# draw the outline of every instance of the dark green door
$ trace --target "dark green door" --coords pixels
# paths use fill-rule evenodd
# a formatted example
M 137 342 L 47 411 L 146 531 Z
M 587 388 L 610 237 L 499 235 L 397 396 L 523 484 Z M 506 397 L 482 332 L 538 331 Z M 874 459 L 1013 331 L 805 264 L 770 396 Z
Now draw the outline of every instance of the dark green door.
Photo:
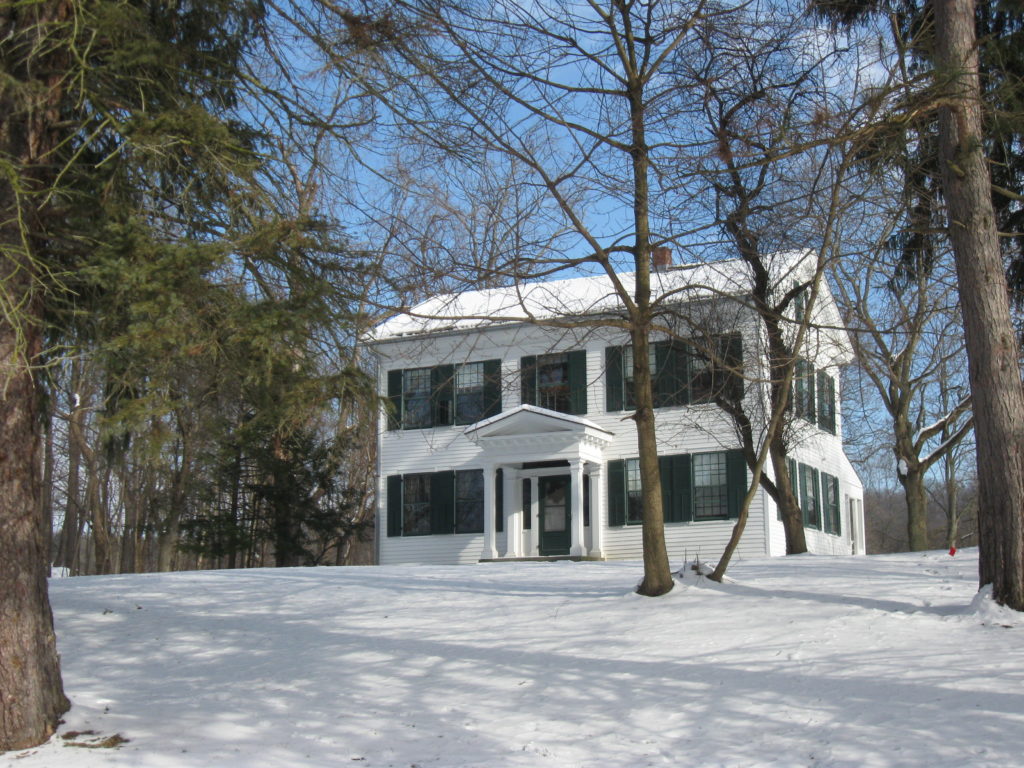
M 571 512 L 570 491 L 570 476 L 540 477 L 539 482 L 539 551 L 542 556 L 568 555 L 570 550 L 570 516 Z

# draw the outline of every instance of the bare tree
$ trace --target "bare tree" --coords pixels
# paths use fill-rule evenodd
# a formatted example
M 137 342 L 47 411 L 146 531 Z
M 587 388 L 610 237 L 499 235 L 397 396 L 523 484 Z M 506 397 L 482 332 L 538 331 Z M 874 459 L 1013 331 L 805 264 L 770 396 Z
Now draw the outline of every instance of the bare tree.
M 837 294 L 850 328 L 857 355 L 857 371 L 862 375 L 885 410 L 888 423 L 886 431 L 875 430 L 876 440 L 891 447 L 895 477 L 904 490 L 907 509 L 908 544 L 914 552 L 928 548 L 926 480 L 931 469 L 950 455 L 971 430 L 970 405 L 965 379 L 958 385 L 955 361 L 963 359 L 962 328 L 957 312 L 955 282 L 949 261 L 943 259 L 927 267 L 920 258 L 915 265 L 905 264 L 904 255 L 883 246 L 861 259 L 852 254 L 834 265 Z
M 672 132 L 674 105 L 680 84 L 666 69 L 674 53 L 706 12 L 705 5 L 666 2 L 617 2 L 576 6 L 534 7 L 499 1 L 483 7 L 411 2 L 394 4 L 395 11 L 369 8 L 365 15 L 332 8 L 337 34 L 330 39 L 350 42 L 380 33 L 381 46 L 352 67 L 352 58 L 319 35 L 343 76 L 361 82 L 390 109 L 404 140 L 414 140 L 457 173 L 469 173 L 474 164 L 515 166 L 532 188 L 544 192 L 543 202 L 532 210 L 549 225 L 543 249 L 518 248 L 507 251 L 494 269 L 500 280 L 520 284 L 561 273 L 588 270 L 605 274 L 623 309 L 620 316 L 579 320 L 576 324 L 617 328 L 628 333 L 632 342 L 638 440 L 643 494 L 644 579 L 638 591 L 655 596 L 673 588 L 665 545 L 651 380 L 650 337 L 656 323 L 658 297 L 651 281 L 651 249 L 665 240 L 665 225 L 658 232 L 652 208 Z M 453 263 L 454 270 L 475 277 L 478 261 Z M 394 34 L 395 26 L 428 30 L 427 34 L 403 36 Z M 632 278 L 623 280 L 617 268 L 626 260 L 633 268 Z M 371 57 L 384 67 L 364 67 Z M 383 31 L 381 19 L 396 20 Z

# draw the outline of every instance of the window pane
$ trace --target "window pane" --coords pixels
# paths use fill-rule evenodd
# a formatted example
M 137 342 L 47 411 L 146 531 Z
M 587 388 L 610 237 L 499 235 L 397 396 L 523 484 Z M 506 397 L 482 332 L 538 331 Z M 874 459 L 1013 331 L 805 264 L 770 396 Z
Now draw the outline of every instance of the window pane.
M 561 354 L 545 355 L 537 357 L 537 373 L 538 405 L 544 408 L 566 413 L 570 412 L 570 395 L 568 369 L 568 354 Z
M 697 454 L 692 457 L 694 483 L 693 492 L 694 514 L 695 519 L 718 517 L 725 517 L 728 513 L 728 497 L 726 453 L 721 453 Z
M 691 401 L 695 403 L 708 402 L 713 398 L 714 390 L 714 369 L 711 360 L 696 348 L 691 351 L 689 358 L 689 371 L 691 394 Z
M 640 470 L 638 458 L 625 460 L 626 490 L 627 505 L 626 510 L 626 523 L 642 523 L 642 499 Z
M 430 398 L 431 390 L 431 369 L 427 368 L 405 370 L 403 378 L 403 427 L 408 428 L 422 428 L 431 426 Z
M 456 510 L 455 533 L 477 533 L 482 532 L 484 527 L 483 476 L 483 470 L 456 471 Z
M 484 410 L 484 368 L 483 363 L 470 363 L 458 367 L 456 374 L 456 415 L 457 423 L 464 424 L 474 423 L 482 417 Z
M 403 535 L 422 535 L 431 533 L 430 509 L 430 474 L 415 474 L 404 476 L 403 513 Z

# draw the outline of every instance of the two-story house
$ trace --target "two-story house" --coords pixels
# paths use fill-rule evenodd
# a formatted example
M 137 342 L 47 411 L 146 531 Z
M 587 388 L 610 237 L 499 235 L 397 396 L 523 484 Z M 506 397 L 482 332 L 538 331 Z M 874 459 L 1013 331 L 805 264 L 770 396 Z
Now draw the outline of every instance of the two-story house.
M 437 297 L 379 325 L 367 343 L 377 356 L 380 391 L 387 405 L 380 420 L 377 556 L 380 563 L 470 563 L 498 558 L 561 557 L 617 559 L 641 557 L 640 486 L 636 427 L 632 419 L 632 351 L 626 331 L 602 326 L 599 321 L 622 313 L 609 277 L 596 275 Z M 668 551 L 674 561 L 697 555 L 713 561 L 725 547 L 750 479 L 732 420 L 710 399 L 715 386 L 737 386 L 751 413 L 758 413 L 767 387 L 762 327 L 744 299 L 749 292 L 747 266 L 737 260 L 691 267 L 666 268 L 652 274 L 653 292 L 696 328 L 695 318 L 717 318 L 717 332 L 689 342 L 679 332 L 652 337 L 657 431 Z M 862 486 L 842 448 L 842 410 L 836 384 L 839 368 L 852 354 L 827 286 L 821 286 L 795 380 L 787 441 L 811 552 L 837 554 L 863 553 Z M 738 556 L 785 554 L 784 532 L 773 501 L 762 489 L 755 497 Z M 797 256 L 779 259 L 779 281 L 787 286 L 809 266 Z M 630 287 L 633 275 L 621 274 L 618 279 Z M 719 354 L 701 353 L 712 343 Z

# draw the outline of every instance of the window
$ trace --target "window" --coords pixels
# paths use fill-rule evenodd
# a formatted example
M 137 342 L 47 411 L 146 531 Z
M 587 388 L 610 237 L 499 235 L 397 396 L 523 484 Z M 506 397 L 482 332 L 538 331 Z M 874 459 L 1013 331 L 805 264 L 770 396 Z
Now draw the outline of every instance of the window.
M 826 533 L 841 535 L 841 522 L 839 488 L 838 478 L 822 472 L 821 477 L 821 484 L 824 497 L 824 529 Z
M 402 512 L 402 524 L 401 529 L 402 535 L 410 536 L 431 534 L 431 474 L 413 474 L 404 476 L 403 481 Z
M 741 450 L 732 450 L 701 454 L 681 454 L 658 457 L 664 519 L 666 523 L 684 522 L 737 517 L 747 488 L 747 468 Z M 620 526 L 642 522 L 639 459 L 633 458 L 608 461 L 608 525 Z
M 455 533 L 479 533 L 484 531 L 484 479 L 482 470 L 469 470 L 455 472 Z
M 815 422 L 815 381 L 813 364 L 800 358 L 796 363 L 794 374 L 794 401 L 795 415 L 813 423 Z
M 568 412 L 570 392 L 568 366 L 568 357 L 565 353 L 539 356 L 537 360 L 537 406 L 560 412 Z
M 654 407 L 684 406 L 692 401 L 692 382 L 694 359 L 693 352 L 688 344 L 677 340 L 670 340 L 654 343 L 652 356 L 656 365 L 656 370 L 652 372 L 654 379 Z
M 626 459 L 625 466 L 626 480 L 625 484 L 626 498 L 626 524 L 637 524 L 642 523 L 642 500 L 640 467 L 638 458 Z
M 727 334 L 711 341 L 715 353 L 710 357 L 691 344 L 676 340 L 655 342 L 651 344 L 650 367 L 653 383 L 654 407 L 667 407 L 710 402 L 719 394 L 735 400 L 742 397 L 742 340 L 740 334 Z M 632 345 L 606 348 L 606 406 L 608 411 L 619 411 L 635 407 Z
M 821 509 L 819 483 L 819 474 L 818 470 L 803 464 L 799 464 L 800 503 L 803 514 L 805 527 L 821 529 Z
M 387 378 L 388 396 L 391 406 L 388 415 L 388 428 L 392 430 L 401 429 L 419 429 L 456 424 L 470 424 L 501 412 L 500 360 L 488 360 L 455 366 L 448 364 L 431 367 L 389 371 Z
M 558 412 L 583 415 L 587 412 L 586 393 L 586 350 L 576 350 L 571 352 L 532 356 L 526 356 L 521 359 L 521 375 L 522 403 L 534 405 Z
M 692 459 L 693 478 L 694 519 L 702 519 L 728 516 L 728 491 L 725 454 L 721 453 L 697 454 Z
M 477 469 L 387 476 L 387 533 L 388 537 L 482 532 L 484 527 L 484 470 Z M 496 484 L 495 510 L 500 510 L 499 486 L 500 476 Z
M 817 371 L 817 417 L 819 426 L 832 434 L 836 434 L 836 411 L 835 382 L 834 378 L 823 371 Z
M 457 367 L 455 377 L 455 424 L 471 424 L 482 419 L 485 411 L 484 391 L 485 387 L 484 363 L 469 363 Z
M 402 403 L 403 422 L 406 428 L 421 428 L 431 426 L 432 422 L 431 405 L 431 368 L 426 368 L 404 370 L 403 374 Z

